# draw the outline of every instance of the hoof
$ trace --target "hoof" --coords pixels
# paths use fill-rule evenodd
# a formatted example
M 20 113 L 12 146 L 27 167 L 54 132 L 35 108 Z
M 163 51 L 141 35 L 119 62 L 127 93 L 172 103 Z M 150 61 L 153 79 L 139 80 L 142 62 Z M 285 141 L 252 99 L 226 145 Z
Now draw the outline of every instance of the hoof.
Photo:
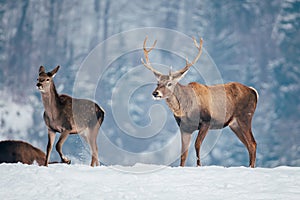
M 71 160 L 62 160 L 62 163 L 69 164 L 71 164 Z
M 61 161 L 63 162 L 61 163 L 71 164 L 71 160 L 67 159 L 69 158 L 63 157 L 62 157 Z

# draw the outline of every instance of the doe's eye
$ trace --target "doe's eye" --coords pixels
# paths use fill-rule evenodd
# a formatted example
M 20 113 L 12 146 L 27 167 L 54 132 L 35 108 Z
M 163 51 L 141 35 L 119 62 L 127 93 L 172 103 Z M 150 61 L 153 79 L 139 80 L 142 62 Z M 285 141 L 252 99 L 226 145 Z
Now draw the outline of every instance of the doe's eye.
M 167 85 L 168 87 L 172 86 L 172 83 L 168 83 Z
M 47 77 L 46 81 L 50 81 L 49 77 L 48 79 Z

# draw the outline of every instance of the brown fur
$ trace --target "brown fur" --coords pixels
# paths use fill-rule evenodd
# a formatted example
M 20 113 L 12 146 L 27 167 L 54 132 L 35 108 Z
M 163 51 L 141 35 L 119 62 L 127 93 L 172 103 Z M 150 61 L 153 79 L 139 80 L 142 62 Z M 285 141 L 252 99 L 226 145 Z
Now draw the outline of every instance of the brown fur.
M 249 153 L 251 167 L 255 166 L 256 145 L 251 128 L 251 123 L 258 99 L 256 91 L 239 83 L 234 82 L 220 85 L 207 86 L 196 83 L 191 83 L 187 86 L 183 86 L 177 83 L 173 94 L 166 98 L 166 101 L 168 105 L 173 112 L 182 134 L 182 149 L 181 166 L 184 166 L 188 151 L 190 140 L 190 136 L 195 130 L 199 130 L 197 139 L 195 145 L 198 160 L 196 164 L 200 166 L 200 147 L 209 129 L 220 129 L 229 125 L 232 130 L 246 147 Z
M 91 166 L 99 165 L 98 154 L 98 149 L 96 141 L 99 130 L 104 118 L 104 110 L 92 101 L 84 99 L 76 99 L 64 94 L 60 95 L 57 92 L 54 84 L 53 79 L 59 68 L 59 66 L 50 72 L 46 73 L 44 68 L 42 65 L 39 70 L 39 74 L 37 86 L 41 93 L 45 110 L 44 115 L 44 120 L 48 130 L 48 141 L 45 165 L 47 166 L 54 141 L 56 132 L 62 133 L 56 145 L 56 149 L 61 158 L 62 162 L 70 163 L 70 160 L 65 157 L 62 152 L 62 145 L 70 134 L 81 134 L 91 147 L 92 155 Z
M 6 141 L 1 141 L 0 144 L 0 163 L 16 163 L 20 162 L 24 164 L 32 164 L 36 161 L 39 165 L 44 165 L 46 158 L 46 156 L 44 152 L 28 143 L 22 141 L 18 141 L 8 140 Z
M 152 94 L 157 99 L 165 99 L 169 107 L 173 113 L 181 132 L 182 152 L 180 165 L 184 167 L 190 144 L 191 134 L 198 129 L 198 134 L 195 145 L 197 160 L 197 165 L 200 166 L 200 147 L 209 129 L 220 129 L 229 125 L 231 129 L 246 147 L 249 153 L 250 166 L 254 168 L 256 157 L 256 143 L 252 133 L 251 126 L 252 118 L 255 111 L 258 99 L 258 94 L 255 89 L 236 82 L 231 83 L 208 86 L 194 82 L 190 83 L 185 86 L 178 83 L 191 66 L 198 60 L 201 54 L 202 44 L 202 39 L 200 39 L 199 46 L 194 38 L 194 43 L 199 51 L 192 63 L 186 62 L 186 66 L 182 69 L 176 72 L 170 72 L 169 75 L 164 75 L 152 68 L 150 64 L 148 54 L 154 47 L 156 42 L 148 51 L 145 46 L 147 37 L 144 42 L 144 51 L 146 62 L 142 61 L 145 67 L 153 72 L 158 81 L 158 85 Z

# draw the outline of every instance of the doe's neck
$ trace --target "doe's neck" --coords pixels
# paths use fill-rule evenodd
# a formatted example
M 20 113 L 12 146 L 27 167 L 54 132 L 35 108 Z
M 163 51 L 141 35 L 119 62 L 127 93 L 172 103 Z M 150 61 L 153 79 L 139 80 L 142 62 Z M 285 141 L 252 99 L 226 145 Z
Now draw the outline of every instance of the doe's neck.
M 59 108 L 60 102 L 59 94 L 58 94 L 55 86 L 53 82 L 52 82 L 50 86 L 50 87 L 49 91 L 43 92 L 45 93 L 40 93 L 42 94 L 42 98 L 45 110 L 45 112 L 49 115 L 53 115 L 50 113 L 58 113 L 56 112 Z

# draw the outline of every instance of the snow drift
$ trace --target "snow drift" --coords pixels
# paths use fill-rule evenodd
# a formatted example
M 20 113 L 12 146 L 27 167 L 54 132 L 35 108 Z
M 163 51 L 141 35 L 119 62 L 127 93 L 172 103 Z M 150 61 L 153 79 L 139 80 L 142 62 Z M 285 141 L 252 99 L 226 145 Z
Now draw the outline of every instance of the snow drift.
M 26 165 L 18 163 L 19 164 L 0 164 L 0 199 L 107 199 L 205 199 L 252 199 L 290 199 L 299 199 L 300 195 L 300 168 L 296 167 L 260 168 L 253 169 L 242 167 L 237 167 L 227 168 L 214 166 L 204 167 L 172 167 L 153 165 L 137 164 L 131 167 L 113 166 L 102 166 L 93 168 L 85 165 L 73 165 L 55 164 L 48 167 L 40 167 L 36 165 Z

